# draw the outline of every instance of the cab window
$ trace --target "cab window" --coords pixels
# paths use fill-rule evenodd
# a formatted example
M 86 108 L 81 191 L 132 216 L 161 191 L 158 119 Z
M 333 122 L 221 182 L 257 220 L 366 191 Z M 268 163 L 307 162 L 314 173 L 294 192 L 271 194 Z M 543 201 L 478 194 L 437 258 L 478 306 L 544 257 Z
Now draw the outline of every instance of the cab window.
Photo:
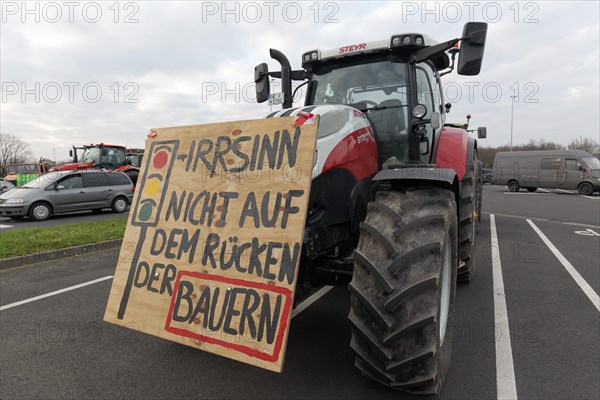
M 582 163 L 577 160 L 573 159 L 566 159 L 565 162 L 565 166 L 566 170 L 571 171 L 582 171 L 583 167 Z

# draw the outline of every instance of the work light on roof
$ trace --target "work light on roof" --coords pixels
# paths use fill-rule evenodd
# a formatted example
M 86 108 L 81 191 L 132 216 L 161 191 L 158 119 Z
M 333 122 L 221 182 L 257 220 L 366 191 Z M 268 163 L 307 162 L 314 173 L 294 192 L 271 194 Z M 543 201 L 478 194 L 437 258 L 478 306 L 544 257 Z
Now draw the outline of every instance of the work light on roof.
M 319 58 L 319 54 L 318 50 L 313 50 L 315 51 L 310 51 L 303 54 L 302 59 L 303 63 L 311 62 L 313 61 L 317 61 Z

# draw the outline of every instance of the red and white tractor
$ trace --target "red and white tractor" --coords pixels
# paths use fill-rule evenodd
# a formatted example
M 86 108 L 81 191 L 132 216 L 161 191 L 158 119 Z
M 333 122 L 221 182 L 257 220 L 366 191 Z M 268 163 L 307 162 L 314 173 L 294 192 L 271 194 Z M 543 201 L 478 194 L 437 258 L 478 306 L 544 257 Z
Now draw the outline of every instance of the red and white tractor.
M 302 54 L 302 70 L 292 70 L 288 58 L 272 48 L 269 55 L 281 64 L 281 71 L 269 72 L 266 62 L 255 67 L 257 102 L 263 102 L 270 98 L 270 78 L 281 78 L 283 110 L 271 113 L 270 118 L 308 114 L 320 114 L 312 184 L 306 223 L 297 291 L 325 284 L 349 284 L 351 303 L 348 319 L 352 332 L 351 347 L 355 355 L 355 365 L 365 375 L 390 387 L 416 393 L 438 393 L 450 363 L 456 281 L 470 281 L 474 267 L 474 249 L 479 207 L 477 145 L 464 128 L 443 126 L 450 105 L 444 103 L 440 76 L 453 71 L 457 52 L 457 72 L 462 75 L 479 75 L 485 46 L 487 23 L 471 22 L 465 25 L 462 36 L 442 43 L 436 43 L 425 35 L 412 33 L 395 35 L 380 41 L 350 44 L 331 50 L 312 50 Z M 304 106 L 293 108 L 292 80 L 305 81 L 307 94 Z

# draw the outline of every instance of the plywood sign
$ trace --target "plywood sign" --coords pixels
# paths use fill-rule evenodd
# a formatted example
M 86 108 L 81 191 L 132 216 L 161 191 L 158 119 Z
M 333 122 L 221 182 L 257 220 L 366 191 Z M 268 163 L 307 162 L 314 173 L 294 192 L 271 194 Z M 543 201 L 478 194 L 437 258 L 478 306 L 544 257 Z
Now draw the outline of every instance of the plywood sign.
M 282 370 L 300 254 L 314 159 L 317 126 L 288 117 L 282 118 L 157 129 L 149 135 L 143 163 L 105 315 L 105 320 L 200 349 L 278 372 Z

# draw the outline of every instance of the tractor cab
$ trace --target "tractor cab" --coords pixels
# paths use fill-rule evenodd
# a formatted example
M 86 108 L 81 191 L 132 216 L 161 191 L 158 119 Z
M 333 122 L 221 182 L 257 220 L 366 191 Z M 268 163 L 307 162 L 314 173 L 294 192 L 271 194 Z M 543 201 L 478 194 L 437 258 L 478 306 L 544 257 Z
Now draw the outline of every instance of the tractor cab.
M 265 62 L 254 69 L 258 103 L 269 99 L 269 76 L 281 78 L 283 90 L 283 108 L 290 108 L 292 104 L 291 80 L 306 80 L 307 88 L 305 106 L 332 105 L 346 105 L 361 111 L 372 127 L 378 141 L 380 169 L 394 168 L 407 163 L 430 164 L 435 158 L 435 145 L 445 121 L 446 106 L 443 99 L 440 75 L 453 71 L 455 54 L 459 52 L 458 73 L 464 75 L 477 75 L 481 67 L 487 28 L 486 23 L 470 22 L 464 26 L 463 36 L 440 44 L 424 35 L 414 33 L 394 35 L 386 40 L 353 44 L 330 50 L 311 50 L 302 55 L 302 70 L 292 71 L 286 57 L 279 51 L 271 49 L 271 56 L 281 64 L 282 72 L 269 72 Z
M 84 151 L 81 157 L 81 161 L 85 163 L 92 163 L 93 166 L 97 168 L 103 168 L 109 170 L 115 170 L 126 164 L 125 148 L 121 146 L 105 145 L 90 145 L 85 147 Z

